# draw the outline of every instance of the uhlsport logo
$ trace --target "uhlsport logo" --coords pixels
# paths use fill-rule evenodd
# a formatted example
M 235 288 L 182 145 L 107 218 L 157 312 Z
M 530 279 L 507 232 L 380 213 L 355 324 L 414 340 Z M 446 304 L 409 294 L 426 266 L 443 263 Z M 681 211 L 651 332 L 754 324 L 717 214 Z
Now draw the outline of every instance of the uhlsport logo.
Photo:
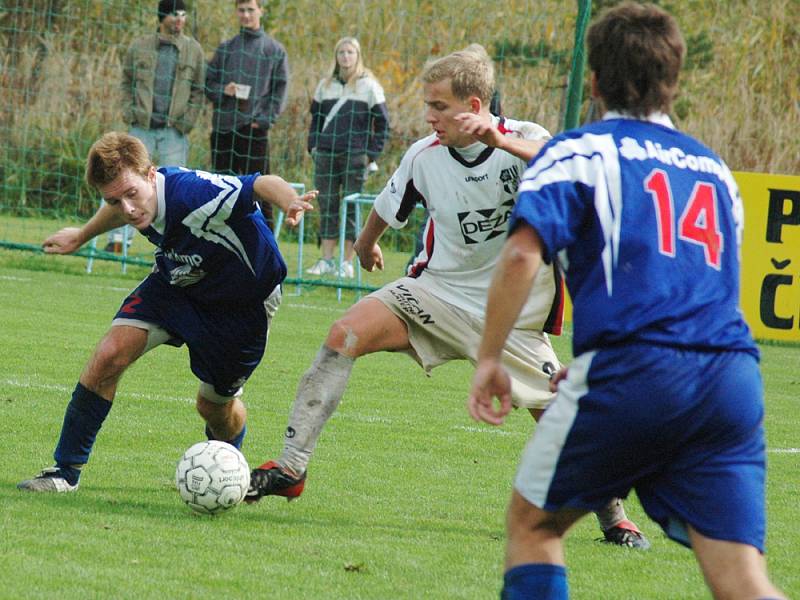
M 466 244 L 475 244 L 488 241 L 506 233 L 507 229 L 506 225 L 514 205 L 514 201 L 512 197 L 497 208 L 482 209 L 458 213 L 460 228 Z
M 487 181 L 489 177 L 488 172 L 478 176 L 466 176 L 464 179 L 466 183 L 476 183 L 484 181 Z

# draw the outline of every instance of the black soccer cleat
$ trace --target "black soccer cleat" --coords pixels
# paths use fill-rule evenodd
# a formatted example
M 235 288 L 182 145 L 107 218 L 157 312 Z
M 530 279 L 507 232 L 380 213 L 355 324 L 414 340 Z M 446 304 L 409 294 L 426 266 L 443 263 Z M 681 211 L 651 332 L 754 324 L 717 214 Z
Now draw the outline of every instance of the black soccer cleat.
M 245 498 L 246 503 L 256 503 L 264 496 L 275 495 L 285 497 L 288 502 L 299 497 L 303 491 L 306 478 L 305 472 L 299 477 L 294 477 L 283 471 L 275 461 L 269 461 L 251 471 L 250 485 Z
M 649 549 L 650 543 L 640 530 L 630 521 L 624 520 L 616 525 L 603 531 L 603 538 L 598 539 L 602 542 L 615 545 L 643 550 Z

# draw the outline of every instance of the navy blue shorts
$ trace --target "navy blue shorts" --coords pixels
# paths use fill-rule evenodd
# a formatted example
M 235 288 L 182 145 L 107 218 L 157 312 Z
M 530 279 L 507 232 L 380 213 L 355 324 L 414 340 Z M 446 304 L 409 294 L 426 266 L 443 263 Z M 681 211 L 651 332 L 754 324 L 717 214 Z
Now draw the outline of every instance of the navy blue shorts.
M 750 544 L 763 552 L 765 533 L 765 445 L 763 427 L 763 392 L 757 358 L 745 352 L 699 352 L 641 344 L 584 353 L 570 366 L 568 378 L 560 383 L 558 396 L 545 413 L 523 455 L 514 486 L 531 503 L 550 512 L 561 508 L 598 509 L 613 497 L 624 497 L 634 488 L 647 514 L 662 526 L 668 536 L 688 546 L 687 523 L 707 538 Z
M 213 308 L 202 306 L 188 296 L 182 288 L 171 285 L 152 273 L 126 298 L 114 319 L 131 319 L 153 324 L 165 330 L 172 338 L 168 343 L 179 346 L 185 343 L 189 349 L 191 370 L 201 381 L 213 385 L 215 392 L 221 396 L 233 396 L 246 381 L 260 362 L 265 350 L 268 335 L 269 319 L 263 302 Z

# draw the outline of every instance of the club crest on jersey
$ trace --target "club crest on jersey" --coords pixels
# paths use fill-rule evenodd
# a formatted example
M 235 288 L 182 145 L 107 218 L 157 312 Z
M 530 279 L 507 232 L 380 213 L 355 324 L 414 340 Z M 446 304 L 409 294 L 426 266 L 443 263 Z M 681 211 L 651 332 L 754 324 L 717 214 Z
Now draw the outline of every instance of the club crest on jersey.
M 462 212 L 457 214 L 459 220 L 460 228 L 466 244 L 475 244 L 488 241 L 506 233 L 507 229 L 507 223 L 513 209 L 514 203 L 513 197 L 496 208 L 484 209 Z
M 187 287 L 196 283 L 201 280 L 206 276 L 206 272 L 201 269 L 193 267 L 189 265 L 182 265 L 170 270 L 170 284 L 179 287 Z
M 512 166 L 508 168 L 502 169 L 499 177 L 505 191 L 512 196 L 516 193 L 518 186 L 520 177 L 519 176 L 519 170 L 517 166 Z

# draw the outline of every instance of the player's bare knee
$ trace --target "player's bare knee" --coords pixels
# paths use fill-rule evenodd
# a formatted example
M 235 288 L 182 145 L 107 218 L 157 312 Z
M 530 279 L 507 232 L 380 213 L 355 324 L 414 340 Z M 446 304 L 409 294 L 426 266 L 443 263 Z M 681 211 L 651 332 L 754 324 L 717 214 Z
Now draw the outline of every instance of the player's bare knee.
M 104 379 L 121 375 L 125 370 L 135 359 L 125 345 L 112 338 L 105 338 L 97 347 L 86 370 L 91 369 L 96 379 Z
M 345 356 L 356 358 L 361 355 L 362 350 L 359 344 L 359 336 L 356 334 L 352 325 L 345 317 L 336 321 L 330 328 L 326 342 L 326 346 L 335 351 Z
M 198 412 L 206 421 L 218 419 L 226 419 L 229 414 L 234 410 L 236 401 L 242 394 L 242 388 L 239 388 L 233 395 L 224 395 L 217 393 L 212 384 L 205 383 L 201 383 L 196 402 L 196 408 Z

